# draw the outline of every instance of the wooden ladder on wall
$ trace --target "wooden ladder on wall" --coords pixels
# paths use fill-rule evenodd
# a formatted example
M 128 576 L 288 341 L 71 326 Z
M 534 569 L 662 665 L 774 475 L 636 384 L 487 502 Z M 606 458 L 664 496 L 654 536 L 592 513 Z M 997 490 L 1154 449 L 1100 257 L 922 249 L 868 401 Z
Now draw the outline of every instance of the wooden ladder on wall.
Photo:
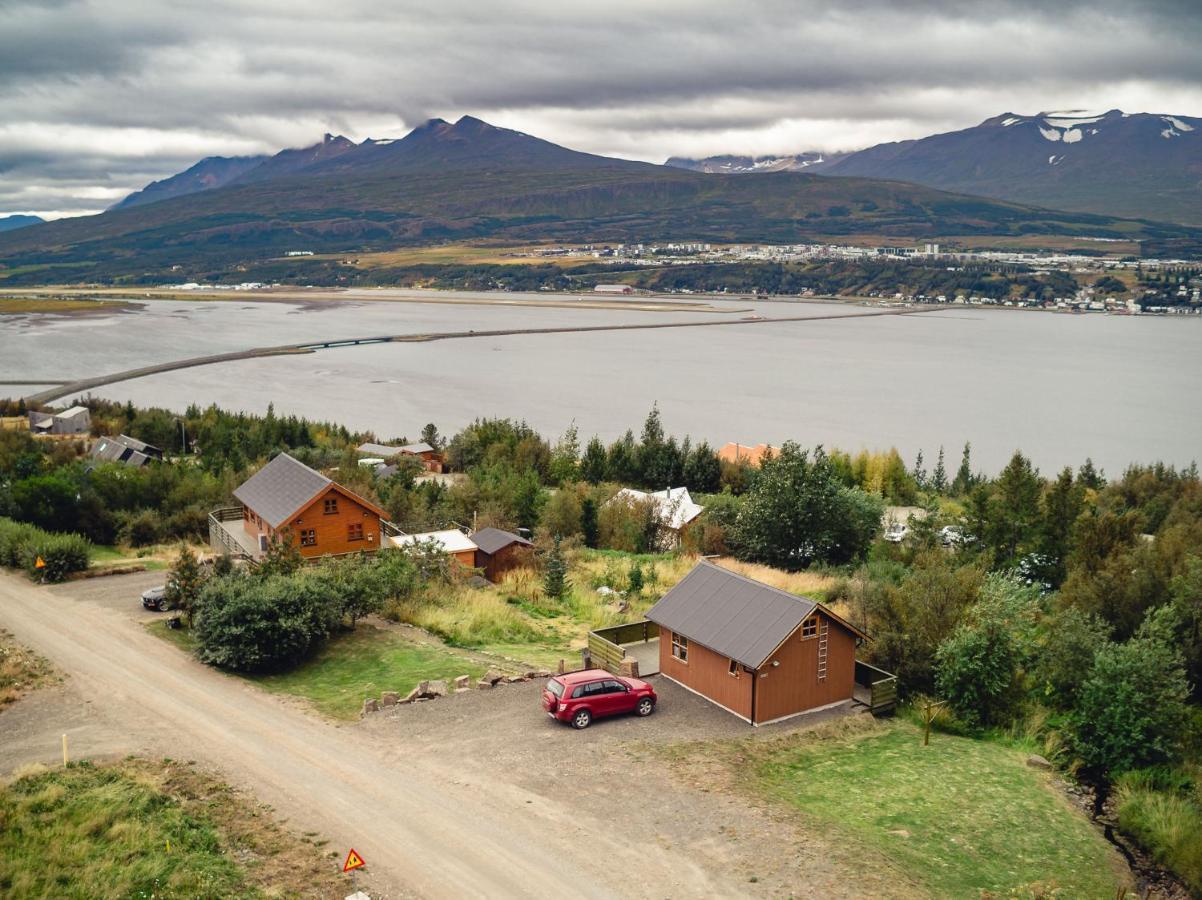
M 819 624 L 817 663 L 817 677 L 819 681 L 825 681 L 827 676 L 829 623 L 824 617 Z

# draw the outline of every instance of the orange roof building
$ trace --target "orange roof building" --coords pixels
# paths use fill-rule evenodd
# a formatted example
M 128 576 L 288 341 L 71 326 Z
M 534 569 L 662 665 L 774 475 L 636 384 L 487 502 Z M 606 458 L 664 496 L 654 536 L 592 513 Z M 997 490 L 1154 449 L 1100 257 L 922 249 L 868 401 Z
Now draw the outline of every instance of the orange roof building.
M 734 464 L 743 464 L 758 468 L 766 455 L 774 455 L 778 449 L 768 444 L 760 444 L 752 446 L 735 443 L 727 443 L 717 452 L 720 460 Z

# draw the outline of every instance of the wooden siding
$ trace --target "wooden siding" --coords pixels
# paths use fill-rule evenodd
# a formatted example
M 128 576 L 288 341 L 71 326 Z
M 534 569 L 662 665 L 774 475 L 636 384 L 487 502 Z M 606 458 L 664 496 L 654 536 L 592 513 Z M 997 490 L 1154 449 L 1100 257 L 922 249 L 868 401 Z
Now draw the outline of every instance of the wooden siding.
M 531 564 L 531 549 L 521 544 L 514 543 L 504 547 L 494 554 L 489 554 L 480 549 L 475 552 L 475 566 L 483 570 L 484 577 L 497 584 L 508 570 Z
M 739 665 L 737 677 L 729 674 L 729 659 L 693 641 L 689 642 L 687 664 L 672 656 L 672 632 L 665 628 L 660 629 L 660 672 L 746 719 L 751 720 L 752 709 L 751 705 L 753 674 L 745 671 Z
M 800 627 L 789 636 L 761 668 L 756 688 L 755 723 L 762 723 L 852 698 L 855 674 L 855 636 L 836 621 L 818 611 L 817 615 L 829 625 L 828 640 L 827 675 L 823 682 L 818 679 L 818 655 L 819 637 L 802 639 Z
M 307 558 L 376 550 L 380 549 L 382 538 L 379 516 L 332 485 L 320 494 L 278 531 L 288 533 L 292 543 L 298 546 L 301 555 Z M 257 543 L 260 535 L 272 536 L 272 529 L 249 507 L 243 525 Z M 316 544 L 302 547 L 300 533 L 311 529 L 316 533 Z M 353 524 L 362 524 L 362 540 L 350 540 L 348 527 Z M 329 515 L 324 512 L 325 499 L 337 499 L 337 512 Z

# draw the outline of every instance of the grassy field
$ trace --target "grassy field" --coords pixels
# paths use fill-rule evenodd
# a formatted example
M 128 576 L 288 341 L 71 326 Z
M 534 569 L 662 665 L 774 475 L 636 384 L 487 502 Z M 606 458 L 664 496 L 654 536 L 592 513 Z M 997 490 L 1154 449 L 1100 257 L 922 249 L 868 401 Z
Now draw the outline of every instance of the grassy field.
M 92 549 L 90 568 L 100 570 L 131 565 L 140 565 L 150 571 L 166 571 L 178 557 L 180 544 L 177 542 L 134 548 L 112 545 L 94 545 Z M 200 544 L 191 544 L 191 550 L 200 557 L 208 556 L 212 552 L 208 545 Z
M 485 673 L 488 665 L 433 644 L 416 643 L 394 632 L 364 624 L 354 632 L 337 636 L 327 643 L 312 659 L 290 672 L 251 678 L 268 691 L 302 697 L 312 702 L 319 711 L 334 718 L 353 719 L 359 716 L 364 698 L 377 697 L 385 690 L 407 694 L 420 680 L 449 679 L 466 674 L 474 680 Z
M 924 893 L 943 897 L 1014 896 L 1113 898 L 1123 878 L 1118 861 L 1101 835 L 1049 785 L 1047 775 L 1025 766 L 1025 754 L 1000 744 L 939 734 L 924 748 L 918 728 L 904 721 L 877 722 L 865 716 L 776 740 L 748 740 L 717 745 L 684 745 L 677 760 L 694 773 L 699 762 L 718 762 L 739 789 L 794 810 L 803 825 L 836 836 L 850 854 L 866 861 L 881 860 Z
M 56 677 L 49 662 L 16 642 L 12 635 L 0 628 L 0 710 L 15 702 L 25 694 L 52 680 Z
M 227 786 L 180 763 L 127 760 L 108 767 L 84 763 L 50 771 L 38 766 L 0 788 L 0 894 L 12 898 L 97 898 L 344 896 L 349 884 L 338 885 L 337 865 L 315 844 L 281 830 L 264 811 Z
M 122 309 L 131 308 L 131 304 L 115 300 L 59 299 L 44 297 L 12 298 L 0 296 L 0 315 L 10 315 L 44 313 L 66 315 L 93 312 L 110 312 Z
M 327 255 L 323 258 L 353 259 L 356 268 L 369 269 L 427 264 L 434 265 L 551 265 L 568 268 L 598 261 L 586 253 L 570 257 L 530 255 L 540 247 L 567 246 L 559 244 L 501 245 L 470 242 L 458 242 L 442 245 L 409 247 L 386 251 L 354 254 Z
M 421 680 L 447 679 L 466 674 L 476 679 L 490 667 L 486 661 L 428 642 L 424 643 L 398 630 L 377 627 L 361 622 L 355 631 L 336 635 L 309 660 L 293 670 L 278 674 L 241 676 L 269 691 L 307 700 L 320 712 L 333 718 L 348 720 L 358 718 L 365 697 L 379 697 L 382 691 L 391 690 L 405 695 Z M 185 629 L 169 629 L 163 619 L 147 626 L 151 632 L 191 654 L 197 645 L 191 632 Z M 497 668 L 515 669 L 498 663 Z

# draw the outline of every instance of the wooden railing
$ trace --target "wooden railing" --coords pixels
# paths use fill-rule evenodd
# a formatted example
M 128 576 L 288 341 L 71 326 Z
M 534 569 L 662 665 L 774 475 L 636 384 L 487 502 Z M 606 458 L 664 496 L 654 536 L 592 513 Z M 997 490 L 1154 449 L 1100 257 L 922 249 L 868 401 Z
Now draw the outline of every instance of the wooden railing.
M 855 666 L 855 684 L 868 692 L 868 706 L 873 715 L 883 715 L 891 713 L 895 710 L 897 698 L 897 676 L 856 659 Z
M 626 655 L 621 645 L 638 641 L 646 641 L 658 638 L 660 633 L 658 624 L 647 621 L 640 621 L 596 630 L 589 633 L 588 637 L 587 652 L 593 666 L 603 668 L 616 674 L 621 674 L 621 664 Z
M 228 522 L 236 522 L 241 523 L 243 519 L 243 511 L 241 507 L 227 507 L 214 510 L 209 514 L 209 543 L 212 548 L 228 555 L 232 558 L 253 559 L 242 544 L 238 542 L 230 531 L 223 523 Z

